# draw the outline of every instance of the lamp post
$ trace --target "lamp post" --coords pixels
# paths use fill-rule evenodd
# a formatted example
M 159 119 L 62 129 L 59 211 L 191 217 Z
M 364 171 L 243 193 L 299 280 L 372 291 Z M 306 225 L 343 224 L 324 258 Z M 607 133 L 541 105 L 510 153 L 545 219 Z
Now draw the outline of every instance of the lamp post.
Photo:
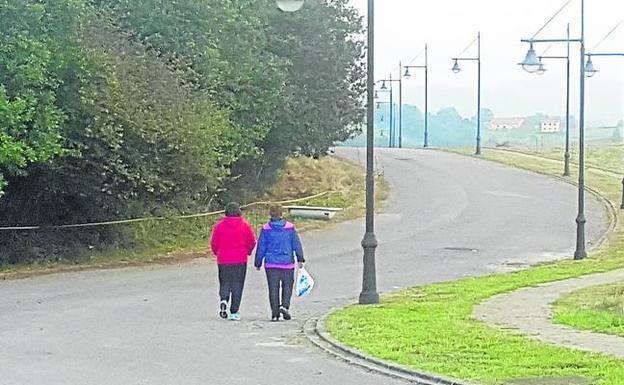
M 363 248 L 363 267 L 362 290 L 359 296 L 359 303 L 363 305 L 379 303 L 379 295 L 377 291 L 376 280 L 376 266 L 375 255 L 378 244 L 374 230 L 374 206 L 375 202 L 374 193 L 375 184 L 374 167 L 374 91 L 375 84 L 374 73 L 374 0 L 368 0 L 368 19 L 367 40 L 368 48 L 367 53 L 368 57 L 367 64 L 367 156 L 366 179 L 366 231 L 361 244 Z
M 392 121 L 395 123 L 398 119 L 399 142 L 399 148 L 402 142 L 400 138 L 402 131 L 402 105 L 401 107 L 402 99 L 402 79 L 393 79 L 391 73 L 388 79 L 380 79 L 377 83 L 382 82 L 381 90 L 387 90 L 388 88 L 385 83 L 389 83 L 390 87 L 389 86 L 390 99 L 393 103 L 393 84 L 398 82 L 399 88 L 399 105 L 398 112 L 399 118 Z M 395 147 L 397 143 L 397 137 L 393 124 L 392 128 L 389 148 Z M 391 111 L 393 110 L 393 106 L 391 104 Z
M 378 93 L 381 92 L 389 93 L 390 102 L 383 102 L 385 104 L 389 104 L 389 131 L 388 148 L 392 147 L 393 140 L 394 120 L 394 109 L 393 96 L 392 87 L 388 88 L 385 84 L 385 81 L 381 81 L 382 83 L 381 89 L 375 91 L 375 99 L 379 99 Z M 382 102 L 378 102 L 378 108 L 379 106 Z
M 392 103 L 391 102 L 381 101 L 377 101 L 376 104 L 376 109 L 380 109 L 382 104 L 388 104 L 390 108 L 392 107 Z M 383 132 L 384 134 L 383 128 L 380 132 L 382 137 L 384 136 Z M 390 131 L 391 127 L 391 123 L 389 123 L 388 129 L 389 127 L 388 134 Z M 381 120 L 383 123 L 383 112 L 381 116 Z M 392 112 L 391 110 L 390 112 Z
M 542 75 L 547 71 L 544 66 L 543 60 L 554 59 L 566 59 L 566 124 L 565 141 L 564 164 L 564 169 L 563 176 L 570 176 L 570 162 L 571 158 L 570 147 L 570 40 L 570 28 L 568 23 L 567 30 L 567 56 L 541 56 L 537 57 L 538 66 L 536 71 L 530 71 L 535 69 L 535 62 L 533 61 L 534 53 L 528 53 L 527 56 L 523 62 L 519 63 L 527 72 Z
M 367 57 L 367 148 L 366 171 L 366 231 L 361 243 L 363 250 L 363 266 L 362 289 L 359 298 L 359 304 L 379 304 L 379 296 L 376 285 L 376 269 L 375 254 L 378 244 L 374 230 L 374 205 L 375 201 L 374 194 L 375 186 L 374 163 L 374 99 L 375 95 L 374 64 L 374 0 L 368 0 Z M 291 12 L 299 9 L 304 5 L 304 0 L 276 0 L 277 6 L 284 11 Z
M 457 75 L 461 70 L 459 65 L 459 61 L 476 61 L 478 69 L 477 82 L 477 127 L 476 148 L 475 155 L 481 155 L 481 36 L 479 31 L 477 38 L 478 54 L 476 58 L 470 57 L 458 57 L 452 58 L 454 64 L 451 70 Z
M 404 66 L 405 72 L 403 76 L 404 78 L 408 79 L 412 76 L 409 71 L 411 69 L 424 69 L 425 79 L 425 85 L 424 89 L 425 94 L 424 109 L 424 142 L 423 147 L 428 149 L 429 145 L 429 140 L 428 117 L 428 48 L 425 43 L 424 53 L 425 51 L 425 64 L 421 66 L 414 66 L 410 65 Z
M 577 225 L 576 238 L 576 248 L 574 256 L 574 260 L 581 260 L 587 257 L 586 247 L 585 228 L 586 223 L 585 210 L 585 108 L 585 88 L 586 66 L 585 59 L 586 55 L 585 50 L 585 0 L 581 0 L 581 30 L 580 37 L 572 39 L 568 37 L 564 39 L 522 39 L 522 41 L 531 44 L 524 61 L 520 63 L 527 72 L 536 72 L 539 68 L 540 64 L 533 48 L 534 44 L 543 43 L 567 43 L 576 42 L 580 43 L 580 103 L 579 126 L 579 167 L 578 190 L 578 211 L 576 221 Z

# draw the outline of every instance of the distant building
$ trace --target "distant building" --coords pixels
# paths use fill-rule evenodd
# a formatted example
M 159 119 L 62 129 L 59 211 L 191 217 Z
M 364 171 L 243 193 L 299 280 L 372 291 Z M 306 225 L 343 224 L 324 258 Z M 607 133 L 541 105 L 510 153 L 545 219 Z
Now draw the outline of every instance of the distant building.
M 540 132 L 543 133 L 557 133 L 561 131 L 561 121 L 559 120 L 545 120 L 547 121 L 542 121 L 540 124 Z
M 525 118 L 493 118 L 489 123 L 490 130 L 497 131 L 504 131 L 521 128 L 525 122 Z

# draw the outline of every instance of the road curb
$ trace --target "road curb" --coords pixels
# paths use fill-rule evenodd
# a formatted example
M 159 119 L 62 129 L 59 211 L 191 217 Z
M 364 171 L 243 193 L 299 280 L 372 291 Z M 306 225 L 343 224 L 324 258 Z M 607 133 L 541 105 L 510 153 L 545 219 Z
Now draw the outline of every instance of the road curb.
M 470 383 L 411 369 L 407 367 L 379 359 L 373 357 L 339 342 L 329 335 L 325 327 L 326 318 L 337 309 L 333 309 L 325 315 L 320 318 L 309 318 L 302 329 L 307 339 L 318 348 L 340 360 L 349 364 L 380 375 L 397 379 L 402 380 L 408 383 L 418 385 L 471 385 Z

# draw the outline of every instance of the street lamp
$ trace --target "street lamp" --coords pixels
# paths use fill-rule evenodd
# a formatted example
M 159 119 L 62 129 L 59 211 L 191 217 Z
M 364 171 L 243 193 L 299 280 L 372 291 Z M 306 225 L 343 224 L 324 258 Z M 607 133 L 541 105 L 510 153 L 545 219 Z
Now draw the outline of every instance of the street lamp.
M 304 0 L 276 0 L 277 7 L 281 10 L 285 12 L 295 12 L 299 10 L 303 7 L 304 3 Z
M 451 70 L 456 74 L 458 74 L 461 70 L 458 63 L 458 59 L 455 59 L 455 61 L 454 65 Z
M 476 148 L 475 155 L 481 155 L 481 36 L 479 31 L 477 38 L 477 44 L 478 54 L 476 58 L 468 57 L 462 57 L 452 58 L 454 61 L 454 65 L 451 70 L 457 75 L 461 70 L 459 66 L 459 61 L 476 61 L 478 69 L 477 78 L 477 127 Z
M 374 163 L 374 113 L 375 95 L 374 64 L 374 0 L 368 0 L 367 37 L 367 140 L 366 175 L 366 231 L 361 243 L 363 250 L 363 266 L 362 289 L 359 298 L 359 303 L 364 305 L 380 303 L 376 283 L 376 269 L 375 254 L 378 244 L 374 230 L 375 186 Z M 304 0 L 276 0 L 277 6 L 285 12 L 293 12 L 299 10 L 304 5 Z
M 391 112 L 393 115 L 393 101 L 394 103 L 393 94 L 393 83 L 398 83 L 399 87 L 399 109 L 398 113 L 399 117 L 398 119 L 399 143 L 399 147 L 401 147 L 402 123 L 401 119 L 402 115 L 402 105 L 401 107 L 402 99 L 402 79 L 393 79 L 391 74 L 388 79 L 382 79 L 375 83 L 382 82 L 381 90 L 388 90 L 387 82 L 390 85 L 389 90 L 391 105 Z M 394 129 L 394 125 L 391 125 L 390 140 L 389 148 L 394 147 L 397 141 L 396 134 Z M 393 119 L 393 123 L 396 123 L 397 119 Z
M 393 96 L 392 87 L 389 88 L 391 89 L 387 89 L 379 91 L 375 91 L 376 99 L 379 99 L 379 92 L 384 92 L 389 94 L 390 100 L 389 102 L 377 102 L 377 109 L 379 109 L 381 104 L 389 104 L 389 110 L 390 108 L 389 117 L 389 139 L 388 148 L 392 148 L 392 139 L 393 141 L 392 135 L 394 124 L 394 109 Z
M 359 296 L 359 304 L 366 305 L 379 303 L 379 295 L 377 291 L 376 278 L 376 268 L 375 255 L 378 244 L 374 230 L 374 220 L 375 198 L 374 192 L 375 186 L 374 163 L 374 89 L 375 85 L 374 74 L 374 0 L 368 0 L 367 57 L 367 155 L 366 178 L 366 229 L 365 234 L 361 243 L 363 250 L 363 265 L 362 290 Z
M 581 0 L 581 33 L 579 38 L 571 39 L 569 36 L 564 39 L 522 39 L 522 41 L 531 44 L 524 61 L 521 64 L 525 70 L 532 73 L 536 63 L 539 70 L 539 61 L 536 56 L 532 45 L 539 43 L 567 43 L 576 42 L 580 43 L 580 103 L 579 126 L 579 169 L 578 192 L 578 212 L 576 220 L 577 225 L 576 238 L 576 248 L 574 256 L 574 260 L 580 260 L 587 257 L 586 246 L 585 227 L 586 223 L 585 210 L 585 105 L 585 88 L 586 66 L 585 59 L 586 55 L 585 50 L 585 0 Z
M 423 147 L 428 149 L 429 145 L 429 141 L 428 118 L 428 48 L 425 43 L 424 53 L 425 51 L 425 64 L 422 66 L 412 66 L 410 65 L 404 66 L 405 70 L 403 77 L 407 79 L 411 77 L 409 70 L 413 68 L 414 69 L 424 69 L 425 79 L 425 92 L 424 123 L 424 142 Z
M 547 71 L 543 62 L 544 59 L 562 59 L 566 60 L 566 128 L 564 162 L 564 169 L 563 176 L 570 176 L 570 157 L 571 159 L 570 150 L 570 40 L 570 28 L 568 23 L 567 30 L 567 56 L 539 56 L 538 59 L 539 65 L 538 69 L 535 73 L 539 75 L 543 75 Z
M 536 72 L 537 75 L 544 75 L 547 70 L 546 69 L 542 61 L 543 57 L 540 57 L 539 60 L 540 63 L 537 71 Z
M 588 59 L 586 64 L 585 71 L 587 77 L 593 77 L 598 71 L 596 70 L 592 61 L 592 59 L 591 55 L 588 55 Z
M 533 73 L 538 72 L 541 64 L 533 47 L 532 43 L 524 59 L 520 64 L 526 72 Z

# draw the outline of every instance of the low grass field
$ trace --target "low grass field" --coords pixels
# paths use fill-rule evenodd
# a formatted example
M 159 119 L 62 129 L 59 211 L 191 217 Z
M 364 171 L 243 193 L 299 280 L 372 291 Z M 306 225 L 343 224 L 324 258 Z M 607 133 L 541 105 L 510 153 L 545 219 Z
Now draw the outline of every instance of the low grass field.
M 624 337 L 624 282 L 615 284 L 593 287 L 577 291 L 559 300 L 555 305 L 555 309 L 554 316 L 555 322 L 573 327 L 577 329 L 589 330 Z

